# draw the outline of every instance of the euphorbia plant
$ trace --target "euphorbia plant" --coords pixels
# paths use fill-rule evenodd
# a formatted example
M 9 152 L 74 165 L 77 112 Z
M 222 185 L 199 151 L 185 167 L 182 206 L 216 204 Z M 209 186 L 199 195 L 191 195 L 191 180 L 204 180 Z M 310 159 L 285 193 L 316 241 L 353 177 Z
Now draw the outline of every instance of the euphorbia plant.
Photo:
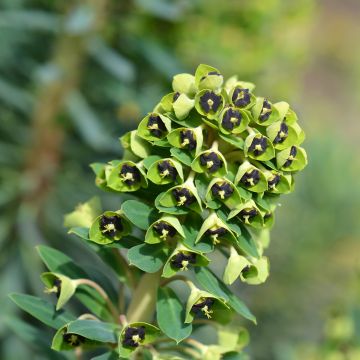
M 124 150 L 124 158 L 90 165 L 96 174 L 96 186 L 116 196 L 125 192 L 128 199 L 117 208 L 102 210 L 99 201 L 95 198 L 80 206 L 72 213 L 66 216 L 65 225 L 97 254 L 117 274 L 115 282 L 120 285 L 114 289 L 107 281 L 95 281 L 79 266 L 59 251 L 42 246 L 38 248 L 41 257 L 49 271 L 41 276 L 48 293 L 55 293 L 57 300 L 56 307 L 47 301 L 26 295 L 13 294 L 12 299 L 22 308 L 57 331 L 51 347 L 58 351 L 76 349 L 78 355 L 87 349 L 100 348 L 105 354 L 96 359 L 116 357 L 139 359 L 237 359 L 246 341 L 246 332 L 235 319 L 235 313 L 255 322 L 255 318 L 247 307 L 227 286 L 238 280 L 248 284 L 261 284 L 269 275 L 269 261 L 263 254 L 268 243 L 268 233 L 274 221 L 274 211 L 281 195 L 291 192 L 294 187 L 294 174 L 304 168 L 307 162 L 305 150 L 299 146 L 304 141 L 304 133 L 298 124 L 296 115 L 286 102 L 273 103 L 269 100 L 255 95 L 255 85 L 233 77 L 225 82 L 219 71 L 211 66 L 199 65 L 194 76 L 189 74 L 177 74 L 173 80 L 173 92 L 164 96 L 154 109 L 141 120 L 137 129 L 126 134 L 120 139 Z M 193 327 L 213 326 L 218 335 L 218 344 L 201 344 L 192 334 Z M 62 308 L 75 296 L 89 311 L 76 316 Z M 210 270 L 211 260 L 227 259 L 223 269 Z M 174 288 L 175 281 L 185 284 L 188 290 L 178 295 L 179 287 Z

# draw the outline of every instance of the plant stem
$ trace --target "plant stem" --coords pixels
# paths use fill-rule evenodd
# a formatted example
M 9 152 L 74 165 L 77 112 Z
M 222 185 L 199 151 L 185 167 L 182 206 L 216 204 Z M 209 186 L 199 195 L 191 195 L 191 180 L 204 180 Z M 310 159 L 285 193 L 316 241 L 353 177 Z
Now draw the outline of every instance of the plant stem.
M 119 321 L 119 313 L 118 311 L 102 287 L 95 282 L 89 279 L 77 279 L 76 281 L 75 279 L 76 285 L 87 285 L 95 289 L 105 301 L 116 323 L 120 322 Z
M 142 276 L 134 293 L 133 292 L 132 300 L 128 308 L 127 314 L 126 316 L 129 323 L 142 321 L 143 322 L 151 322 L 155 311 L 156 304 L 157 290 L 159 286 L 162 269 L 155 273 L 146 273 Z

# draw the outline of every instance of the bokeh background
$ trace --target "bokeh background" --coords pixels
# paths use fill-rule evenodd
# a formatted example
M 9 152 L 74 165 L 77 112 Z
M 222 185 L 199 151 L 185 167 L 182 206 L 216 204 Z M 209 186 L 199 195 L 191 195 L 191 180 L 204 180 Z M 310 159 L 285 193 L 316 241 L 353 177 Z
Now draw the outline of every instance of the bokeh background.
M 251 343 L 248 349 L 252 359 L 277 360 L 309 359 L 326 346 L 326 327 L 334 311 L 355 320 L 359 301 L 360 207 L 360 145 L 359 141 L 360 91 L 360 21 L 360 4 L 358 0 L 300 0 L 296 1 L 266 0 L 72 0 L 0 0 L 0 358 L 6 360 L 52 358 L 39 353 L 35 342 L 29 343 L 15 335 L 8 319 L 18 311 L 6 300 L 6 294 L 13 291 L 41 294 L 43 290 L 37 275 L 43 270 L 33 247 L 42 243 L 57 247 L 77 259 L 87 261 L 80 245 L 67 235 L 63 226 L 63 214 L 95 194 L 103 196 L 95 187 L 88 163 L 121 157 L 121 151 L 117 138 L 126 131 L 133 128 L 164 94 L 169 92 L 172 76 L 181 71 L 193 72 L 199 63 L 208 63 L 220 69 L 225 76 L 235 74 L 257 84 L 257 93 L 270 97 L 273 101 L 286 100 L 294 107 L 307 134 L 306 147 L 310 158 L 309 166 L 297 179 L 296 192 L 282 200 L 268 253 L 271 263 L 271 275 L 265 286 L 240 287 L 241 294 L 258 318 L 258 326 L 246 325 L 250 331 Z M 115 205 L 120 200 L 105 197 L 105 203 Z M 357 346 L 356 325 L 350 346 Z

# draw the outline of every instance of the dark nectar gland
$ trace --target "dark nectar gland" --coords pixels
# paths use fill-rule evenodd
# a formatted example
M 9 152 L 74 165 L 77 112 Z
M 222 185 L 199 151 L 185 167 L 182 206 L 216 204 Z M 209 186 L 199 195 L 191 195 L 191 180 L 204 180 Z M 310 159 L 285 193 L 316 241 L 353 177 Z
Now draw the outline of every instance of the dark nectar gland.
M 222 97 L 218 95 L 211 91 L 206 91 L 200 98 L 200 104 L 204 112 L 207 113 L 213 112 L 214 114 L 219 109 L 223 102 Z
M 220 158 L 218 154 L 215 152 L 208 152 L 201 155 L 200 156 L 200 165 L 204 167 L 211 173 L 215 172 L 219 169 L 223 167 L 223 162 Z
M 147 127 L 149 130 L 152 136 L 154 136 L 158 138 L 161 138 L 167 131 L 166 127 L 162 120 L 160 116 L 155 114 L 151 114 L 153 115 L 150 115 L 148 120 Z
M 196 264 L 196 260 L 197 256 L 195 253 L 191 253 L 179 252 L 172 258 L 171 263 L 171 264 L 174 268 L 179 269 L 182 271 L 184 271 L 188 270 L 188 266 Z
M 125 346 L 134 347 L 134 348 L 138 347 L 141 342 L 145 339 L 145 328 L 146 327 L 143 326 L 139 327 L 127 327 L 125 331 L 124 336 L 122 343 Z
M 141 175 L 139 169 L 135 166 L 124 164 L 121 169 L 119 175 L 121 179 L 126 185 L 131 186 L 141 181 Z
M 200 316 L 202 315 L 209 319 L 212 317 L 213 312 L 211 309 L 214 304 L 214 299 L 210 298 L 201 298 L 197 303 L 192 306 L 191 311 L 195 313 L 196 315 Z
M 113 216 L 109 216 L 103 215 L 100 219 L 99 226 L 100 230 L 103 234 L 112 238 L 116 236 L 119 233 L 123 231 L 123 226 L 122 222 L 121 217 L 115 215 Z
M 185 205 L 186 206 L 190 206 L 196 200 L 195 196 L 191 193 L 189 189 L 185 188 L 176 188 L 172 190 L 172 193 L 174 197 L 177 202 L 177 206 L 181 206 Z
M 212 186 L 211 190 L 214 197 L 219 198 L 222 200 L 224 200 L 228 198 L 233 194 L 234 190 L 231 185 L 227 182 L 222 182 L 220 183 L 216 183 Z
M 160 239 L 165 240 L 166 240 L 169 238 L 173 238 L 177 233 L 176 229 L 174 227 L 163 221 L 159 221 L 161 222 L 156 223 L 153 227 L 156 232 L 156 233 L 160 235 Z

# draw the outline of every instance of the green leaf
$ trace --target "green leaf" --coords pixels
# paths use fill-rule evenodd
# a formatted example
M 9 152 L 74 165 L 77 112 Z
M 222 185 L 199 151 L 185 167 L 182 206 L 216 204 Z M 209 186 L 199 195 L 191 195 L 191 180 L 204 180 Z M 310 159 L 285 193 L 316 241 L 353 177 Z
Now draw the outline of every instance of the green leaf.
M 224 134 L 223 134 L 219 132 L 219 134 L 220 138 L 221 138 L 228 143 L 242 150 L 244 149 L 244 141 L 242 138 L 230 135 Z
M 91 358 L 91 360 L 121 360 L 125 358 L 119 358 L 119 355 L 114 351 L 110 352 L 107 352 L 101 355 Z
M 180 149 L 174 147 L 170 149 L 170 153 L 178 160 L 184 164 L 190 167 L 193 160 L 193 159 L 189 153 Z
M 51 327 L 55 329 L 59 329 L 67 323 L 76 319 L 73 315 L 63 310 L 57 312 L 54 305 L 42 299 L 30 295 L 13 293 L 9 295 L 10 299 L 18 306 L 23 310 L 42 322 Z
M 101 342 L 108 343 L 117 343 L 117 336 L 115 331 L 117 327 L 115 324 L 107 323 L 95 320 L 76 320 L 68 324 L 67 329 L 67 333 L 72 333 L 80 335 L 88 339 Z
M 66 360 L 67 358 L 63 355 L 54 351 L 49 348 L 49 344 L 51 344 L 51 338 L 46 332 L 19 319 L 15 317 L 5 317 L 4 322 L 8 328 L 12 330 L 19 338 L 25 342 L 30 346 L 40 351 L 46 358 L 54 360 Z
M 245 252 L 249 255 L 258 258 L 260 257 L 256 244 L 252 236 L 245 226 L 241 226 L 241 235 L 237 237 L 237 242 L 239 247 Z
M 144 271 L 149 273 L 153 273 L 159 270 L 163 266 L 166 261 L 168 253 L 168 249 L 164 248 L 163 244 L 142 244 L 134 247 L 129 250 L 127 256 L 131 265 L 134 265 L 140 269 Z
M 153 222 L 157 220 L 157 211 L 152 207 L 146 204 L 136 200 L 128 200 L 123 203 L 121 208 L 126 216 L 134 225 L 143 230 L 147 230 Z
M 217 296 L 224 299 L 236 312 L 252 322 L 256 323 L 256 319 L 255 317 L 244 303 L 233 294 L 226 286 L 212 271 L 207 268 L 201 267 L 195 269 L 195 274 L 196 278 L 199 282 L 208 292 L 212 293 Z
M 178 343 L 189 336 L 192 331 L 192 324 L 184 324 L 185 314 L 184 307 L 174 291 L 169 288 L 159 288 L 158 292 L 157 305 L 157 321 L 158 325 L 163 332 L 169 337 L 174 340 Z

